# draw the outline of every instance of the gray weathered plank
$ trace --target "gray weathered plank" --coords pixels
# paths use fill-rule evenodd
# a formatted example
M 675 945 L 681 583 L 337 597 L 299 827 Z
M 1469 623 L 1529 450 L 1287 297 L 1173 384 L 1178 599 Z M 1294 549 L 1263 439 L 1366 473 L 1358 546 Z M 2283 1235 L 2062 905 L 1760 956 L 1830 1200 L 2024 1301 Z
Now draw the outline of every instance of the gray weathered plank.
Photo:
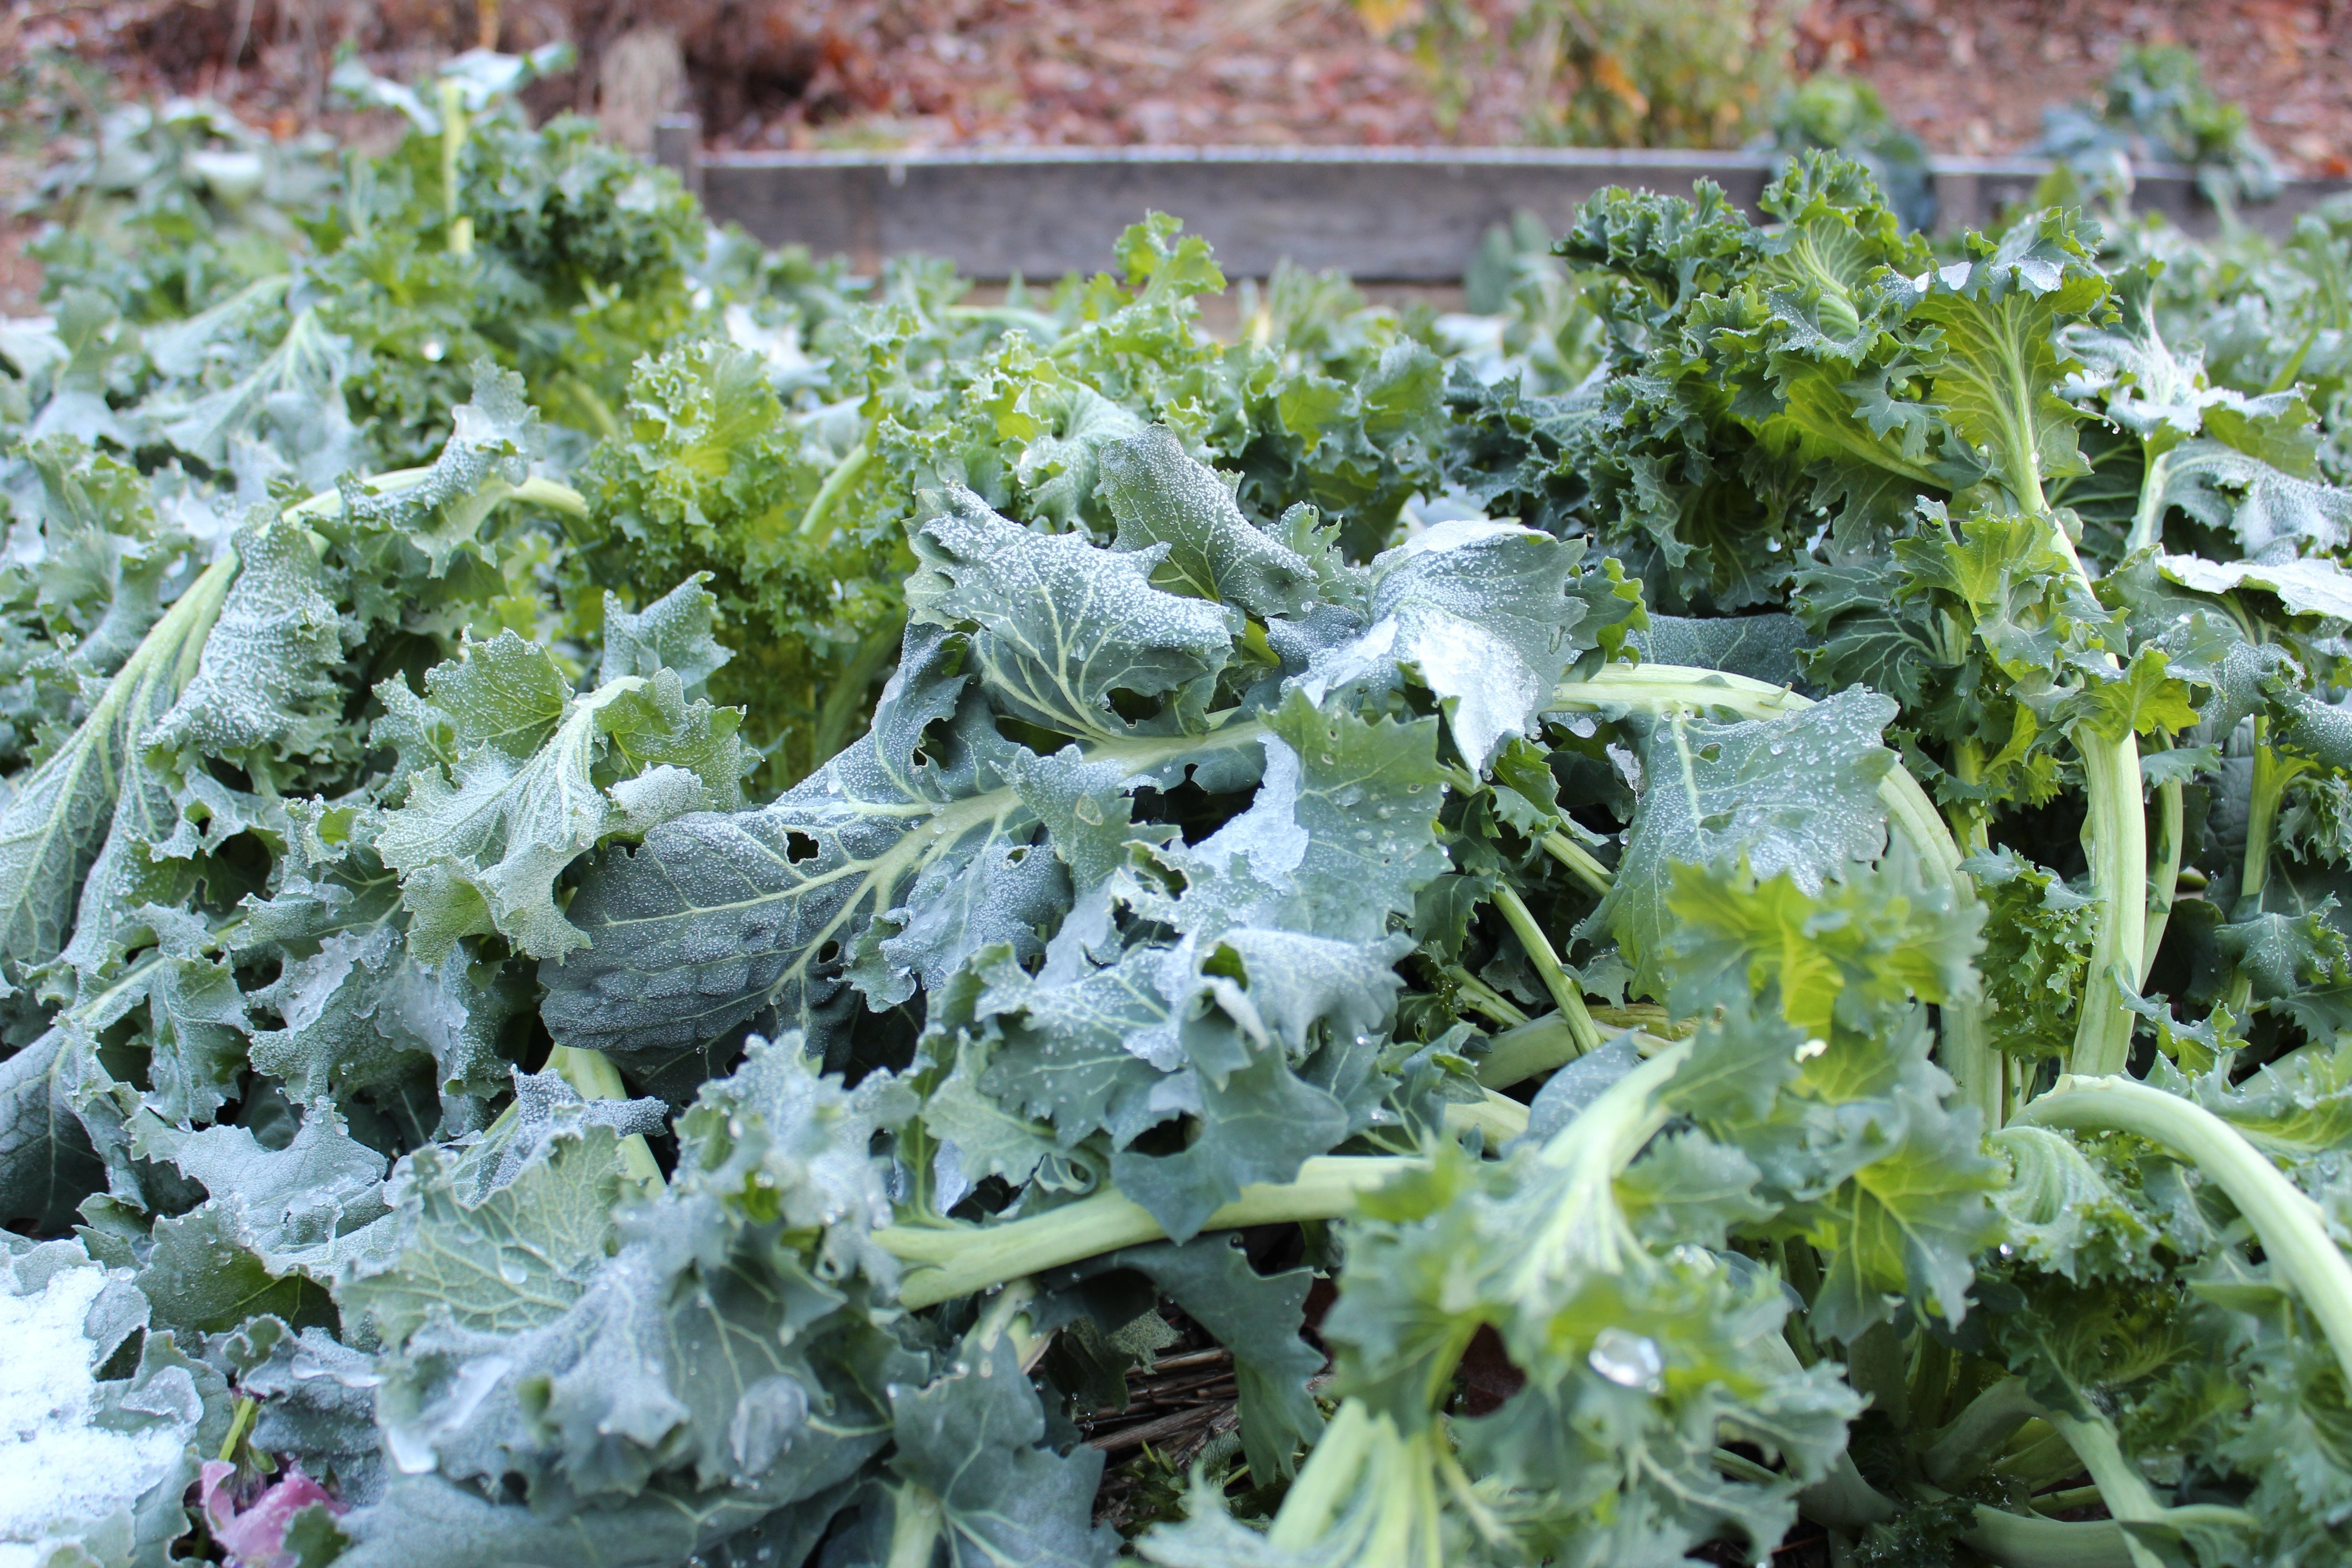
M 714 220 L 739 223 L 766 244 L 800 243 L 821 254 L 846 254 L 868 268 L 883 256 L 914 251 L 945 257 L 975 279 L 1048 278 L 1105 267 L 1117 233 L 1149 209 L 1172 213 L 1212 242 L 1229 277 L 1265 276 L 1283 258 L 1311 269 L 1341 268 L 1363 279 L 1434 283 L 1460 279 L 1485 230 L 1525 210 L 1558 230 L 1580 201 L 1611 184 L 1684 191 L 1704 177 L 1751 209 L 1771 173 L 1773 159 L 1759 153 L 1640 150 L 1469 148 L 1065 148 L 709 154 L 700 152 L 689 121 L 670 121 L 657 131 L 657 152 L 698 189 Z M 1978 226 L 2028 195 L 2048 164 L 2027 160 L 1939 160 L 1935 170 L 1943 228 Z M 2159 172 L 2141 176 L 2136 199 L 2195 230 L 2211 230 L 2217 219 L 2185 175 Z M 2293 181 L 2278 201 L 2247 210 L 2250 224 L 2283 235 L 2303 210 L 2352 188 L 2352 182 Z

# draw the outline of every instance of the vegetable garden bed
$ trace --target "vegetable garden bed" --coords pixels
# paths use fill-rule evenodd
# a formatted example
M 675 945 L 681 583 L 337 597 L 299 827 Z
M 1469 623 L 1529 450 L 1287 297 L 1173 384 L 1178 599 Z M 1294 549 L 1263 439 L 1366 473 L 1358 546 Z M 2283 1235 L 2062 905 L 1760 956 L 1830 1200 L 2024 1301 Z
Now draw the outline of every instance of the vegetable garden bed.
M 1632 1564 L 1803 1552 L 1859 1563 L 2320 1567 L 2352 1525 L 2347 863 L 2352 863 L 2350 212 L 2308 213 L 2284 245 L 2053 209 L 1938 244 L 1903 229 L 1859 164 L 1808 153 L 1755 198 L 1601 189 L 1551 246 L 1489 244 L 1468 315 L 1371 309 L 1342 279 L 1275 266 L 1226 342 L 1200 326 L 1225 279 L 1208 244 L 1159 215 L 1123 230 L 1108 272 L 975 305 L 949 265 L 898 258 L 870 277 L 713 230 L 673 177 L 510 107 L 530 62 L 471 55 L 420 90 L 344 73 L 415 131 L 380 160 L 277 146 L 196 109 L 126 114 L 54 184 L 50 317 L 5 326 L 0 752 L 0 1564 L 460 1565 Z
M 681 115 L 656 127 L 656 155 L 698 193 L 716 221 L 739 223 L 766 244 L 802 244 L 819 255 L 847 254 L 870 268 L 883 256 L 915 253 L 942 257 L 974 279 L 1052 278 L 1093 268 L 1129 214 L 1151 209 L 1178 215 L 1206 238 L 1232 276 L 1265 278 L 1283 261 L 1312 270 L 1338 268 L 1362 281 L 1453 282 L 1468 271 L 1482 235 L 1524 213 L 1553 230 L 1567 226 L 1579 205 L 1615 184 L 1683 194 L 1708 180 L 1750 213 L 1783 161 L 1777 153 L 1626 149 L 1434 148 L 1070 148 L 806 153 L 704 153 L 698 120 Z M 2053 165 L 2048 160 L 1936 158 L 1930 167 L 1938 232 L 1956 236 L 2027 205 Z M 2221 222 L 2190 173 L 2157 167 L 2137 172 L 2133 205 L 2208 237 Z M 2305 212 L 2352 191 L 2352 180 L 2290 179 L 2273 200 L 2246 205 L 2237 216 L 2255 231 L 2284 240 Z

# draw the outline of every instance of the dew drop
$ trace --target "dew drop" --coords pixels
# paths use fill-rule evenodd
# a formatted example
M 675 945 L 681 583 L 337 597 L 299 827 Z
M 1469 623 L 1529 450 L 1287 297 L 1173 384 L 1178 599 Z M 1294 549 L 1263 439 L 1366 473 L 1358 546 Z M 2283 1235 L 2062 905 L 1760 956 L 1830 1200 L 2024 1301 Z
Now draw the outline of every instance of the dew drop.
M 1599 1333 L 1588 1356 L 1589 1364 L 1600 1375 L 1619 1386 L 1655 1393 L 1662 1390 L 1663 1357 L 1654 1340 L 1612 1326 Z

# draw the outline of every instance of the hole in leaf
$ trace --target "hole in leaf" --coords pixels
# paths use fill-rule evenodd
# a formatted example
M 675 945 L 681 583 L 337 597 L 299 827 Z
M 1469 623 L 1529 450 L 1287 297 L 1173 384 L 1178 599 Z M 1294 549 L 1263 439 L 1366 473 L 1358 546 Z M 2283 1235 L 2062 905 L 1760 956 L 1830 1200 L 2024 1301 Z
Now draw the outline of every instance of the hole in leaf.
M 815 858 L 820 852 L 820 846 L 812 836 L 797 831 L 788 831 L 786 837 L 786 857 L 789 863 L 795 865 Z
M 1113 689 L 1108 694 L 1108 700 L 1114 712 L 1129 723 L 1139 723 L 1155 716 L 1162 706 L 1160 699 L 1141 695 L 1124 689 Z

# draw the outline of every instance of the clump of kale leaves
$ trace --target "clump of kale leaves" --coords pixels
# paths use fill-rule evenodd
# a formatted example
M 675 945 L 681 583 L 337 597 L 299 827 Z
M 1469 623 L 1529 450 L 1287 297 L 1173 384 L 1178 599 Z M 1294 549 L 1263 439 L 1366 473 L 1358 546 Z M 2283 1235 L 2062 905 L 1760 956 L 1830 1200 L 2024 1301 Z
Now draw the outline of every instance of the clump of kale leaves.
M 0 1303 L 79 1355 L 47 1453 L 115 1442 L 110 1477 L 6 1517 L 36 1563 L 1666 1563 L 1698 1546 L 1768 1554 L 1802 1516 L 1874 1560 L 2323 1563 L 2352 1513 L 2330 1310 L 2193 1154 L 2042 1120 L 2095 981 L 2137 1011 L 2132 1073 L 2241 1138 L 2336 1226 L 2347 1143 L 2344 648 L 2352 216 L 2314 216 L 2279 249 L 2042 215 L 1940 250 L 1902 227 L 1857 164 L 1808 153 L 1748 219 L 1714 193 L 1596 196 L 1550 257 L 1489 242 L 1477 319 L 1370 310 L 1340 279 L 1278 274 L 1225 343 L 1198 311 L 1225 283 L 1205 245 L 1157 216 L 1125 232 L 1111 273 L 981 306 L 946 268 L 908 259 L 871 279 L 709 229 L 675 182 L 565 121 L 529 127 L 473 61 L 422 92 L 342 78 L 415 121 L 386 156 L 268 142 L 204 109 L 122 110 L 49 180 L 48 317 L 0 326 L 7 553 L 0 567 Z M 1192 1447 L 1188 1496 L 1150 1453 L 1121 1483 L 1157 1506 L 1097 1523 L 1103 1423 L 1178 1331 L 1229 1358 L 1237 1431 Z M 2085 840 L 2087 749 L 2137 744 L 2149 795 L 2146 964 L 2100 977 L 2101 846 Z

